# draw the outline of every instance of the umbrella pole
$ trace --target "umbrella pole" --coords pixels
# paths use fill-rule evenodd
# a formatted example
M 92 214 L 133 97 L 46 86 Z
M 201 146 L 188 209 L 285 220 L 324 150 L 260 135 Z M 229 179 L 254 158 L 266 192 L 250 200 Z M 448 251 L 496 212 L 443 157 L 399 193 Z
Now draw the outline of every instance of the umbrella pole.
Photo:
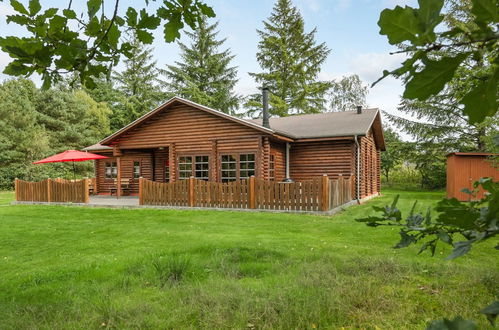
M 74 160 L 72 161 L 73 165 L 73 177 L 75 181 L 76 179 L 75 175 L 76 169 L 75 168 L 75 164 Z

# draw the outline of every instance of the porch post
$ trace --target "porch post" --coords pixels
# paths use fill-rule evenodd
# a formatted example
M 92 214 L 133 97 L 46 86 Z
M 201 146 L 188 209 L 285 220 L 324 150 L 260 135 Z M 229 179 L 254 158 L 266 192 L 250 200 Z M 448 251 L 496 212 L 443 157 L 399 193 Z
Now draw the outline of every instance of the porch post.
M 193 176 L 192 176 L 190 177 L 189 178 L 189 205 L 190 207 L 194 207 L 195 205 L 194 185 L 195 182 L 193 181 L 195 180 Z
M 170 182 L 175 182 L 176 180 L 176 156 L 175 143 L 171 143 L 169 146 L 169 164 Z
M 84 199 L 84 203 L 87 204 L 89 203 L 89 180 L 91 179 L 85 178 L 84 181 Z
M 121 157 L 117 157 L 117 191 L 116 193 L 118 199 L 121 195 Z
M 210 172 L 211 181 L 218 182 L 218 159 L 217 144 L 217 140 L 212 140 L 211 160 L 210 161 Z

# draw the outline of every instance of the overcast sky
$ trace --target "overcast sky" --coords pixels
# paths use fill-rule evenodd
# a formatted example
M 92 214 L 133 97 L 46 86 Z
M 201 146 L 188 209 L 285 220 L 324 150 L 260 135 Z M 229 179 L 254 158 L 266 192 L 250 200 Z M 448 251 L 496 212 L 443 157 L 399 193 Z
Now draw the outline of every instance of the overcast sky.
M 291 0 L 299 9 L 304 18 L 306 32 L 317 27 L 316 42 L 324 42 L 332 50 L 320 74 L 321 79 L 333 79 L 355 73 L 364 81 L 369 84 L 376 80 L 384 69 L 394 69 L 403 59 L 399 56 L 388 55 L 394 48 L 388 44 L 386 37 L 379 35 L 379 28 L 377 24 L 380 12 L 385 8 L 392 8 L 397 5 L 412 4 L 416 1 L 405 0 Z M 217 15 L 215 19 L 219 21 L 219 38 L 227 38 L 225 47 L 230 48 L 235 57 L 234 64 L 239 69 L 239 82 L 236 88 L 237 93 L 244 95 L 256 92 L 258 87 L 248 73 L 260 71 L 255 55 L 257 51 L 258 37 L 255 29 L 262 29 L 262 23 L 270 14 L 274 4 L 274 0 L 205 0 L 208 4 L 212 5 Z M 367 103 L 371 107 L 377 107 L 395 114 L 402 88 L 400 82 L 391 78 L 385 80 L 370 90 Z M 178 45 L 163 42 L 161 31 L 157 31 L 154 43 L 154 55 L 159 67 L 163 67 L 168 63 L 172 63 L 178 59 Z M 6 24 L 4 16 L 12 12 L 10 5 L 6 2 L 0 2 L 0 35 L 23 35 L 23 30 L 13 24 Z M 4 53 L 0 52 L 0 69 L 2 70 L 11 59 Z M 41 1 L 44 10 L 48 6 L 62 6 L 62 1 Z M 135 7 L 142 1 L 122 1 L 121 8 L 124 9 L 133 3 Z M 73 2 L 75 9 L 87 2 L 81 0 Z M 5 79 L 5 75 L 0 75 L 0 79 Z M 20 0 L 26 4 L 28 0 Z

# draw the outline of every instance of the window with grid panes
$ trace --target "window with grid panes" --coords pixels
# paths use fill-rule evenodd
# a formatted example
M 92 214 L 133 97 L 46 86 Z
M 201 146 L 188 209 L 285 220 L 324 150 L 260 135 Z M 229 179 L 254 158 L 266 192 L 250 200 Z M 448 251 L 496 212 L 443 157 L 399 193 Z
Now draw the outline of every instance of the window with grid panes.
M 255 154 L 240 154 L 239 157 L 239 179 L 246 179 L 250 177 L 251 176 L 255 175 Z
M 192 156 L 181 156 L 183 157 L 179 157 L 179 179 L 186 179 L 192 176 L 193 168 L 192 160 Z
M 221 158 L 221 180 L 222 182 L 226 182 L 235 181 L 237 178 L 237 160 L 235 156 L 233 155 L 222 155 Z
M 117 178 L 117 163 L 115 162 L 106 162 L 105 165 L 105 178 L 108 179 Z
M 140 161 L 134 161 L 133 164 L 133 177 L 136 178 L 140 178 Z
M 195 156 L 195 173 L 194 177 L 198 179 L 205 180 L 209 180 L 209 156 Z

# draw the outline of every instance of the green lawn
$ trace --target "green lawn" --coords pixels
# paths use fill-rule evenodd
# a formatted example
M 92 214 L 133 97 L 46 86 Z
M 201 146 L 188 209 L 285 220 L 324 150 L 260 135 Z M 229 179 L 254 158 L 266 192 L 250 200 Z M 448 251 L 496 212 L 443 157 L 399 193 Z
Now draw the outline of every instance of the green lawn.
M 0 237 L 0 328 L 84 329 L 89 328 L 265 328 L 298 329 L 313 328 L 422 329 L 430 319 L 459 314 L 477 320 L 484 329 L 488 325 L 477 311 L 499 297 L 499 261 L 493 247 L 498 241 L 484 243 L 474 248 L 470 254 L 455 261 L 442 260 L 449 250 L 438 249 L 437 256 L 417 255 L 417 247 L 397 250 L 391 248 L 399 237 L 395 228 L 369 228 L 353 219 L 371 213 L 371 205 L 384 205 L 393 198 L 395 191 L 385 191 L 386 196 L 360 206 L 355 206 L 333 217 L 289 214 L 202 211 L 146 210 L 124 210 L 50 206 L 8 206 L 13 193 L 0 193 Z M 400 205 L 406 212 L 415 197 L 424 209 L 442 197 L 442 193 L 403 192 Z

